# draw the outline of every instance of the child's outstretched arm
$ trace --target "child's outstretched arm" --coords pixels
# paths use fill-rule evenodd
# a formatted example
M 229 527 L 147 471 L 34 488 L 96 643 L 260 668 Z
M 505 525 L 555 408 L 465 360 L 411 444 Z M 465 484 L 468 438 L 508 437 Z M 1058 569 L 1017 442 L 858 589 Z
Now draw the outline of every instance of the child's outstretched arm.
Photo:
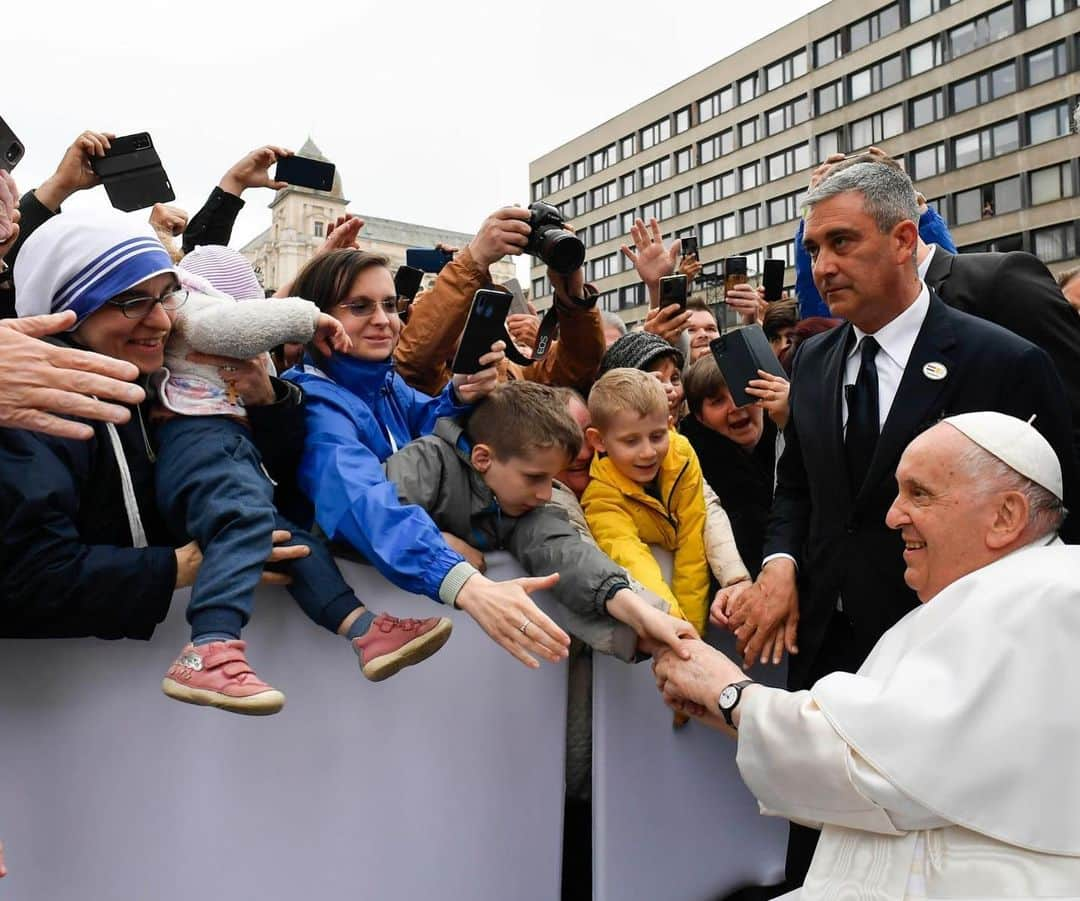
M 294 342 L 307 343 L 316 336 L 317 331 L 336 334 L 336 329 L 327 326 L 321 317 L 331 318 L 320 312 L 315 304 L 299 298 L 274 298 L 232 302 L 193 293 L 181 310 L 175 326 L 195 351 L 238 359 L 249 359 L 267 351 L 280 344 Z

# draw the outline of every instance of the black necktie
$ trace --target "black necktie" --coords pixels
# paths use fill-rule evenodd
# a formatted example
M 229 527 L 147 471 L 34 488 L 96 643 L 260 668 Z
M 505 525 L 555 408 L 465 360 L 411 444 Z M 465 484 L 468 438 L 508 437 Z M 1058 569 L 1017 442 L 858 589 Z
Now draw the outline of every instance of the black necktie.
M 861 361 L 855 385 L 845 387 L 848 411 L 845 441 L 849 478 L 853 496 L 858 493 L 866 477 L 879 434 L 878 376 L 875 360 L 880 344 L 871 336 L 864 336 L 861 345 Z

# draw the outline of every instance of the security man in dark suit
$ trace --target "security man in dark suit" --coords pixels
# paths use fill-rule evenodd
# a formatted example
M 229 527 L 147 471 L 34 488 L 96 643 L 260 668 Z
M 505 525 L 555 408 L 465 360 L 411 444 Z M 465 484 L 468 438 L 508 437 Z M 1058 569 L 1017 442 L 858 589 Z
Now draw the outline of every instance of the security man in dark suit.
M 899 534 L 885 526 L 885 514 L 896 494 L 895 468 L 906 445 L 923 430 L 947 415 L 990 409 L 1033 421 L 1064 463 L 1066 505 L 1077 490 L 1070 417 L 1061 381 L 1046 352 L 1002 327 L 947 307 L 918 277 L 917 195 L 907 175 L 892 167 L 866 161 L 829 175 L 808 195 L 804 243 L 812 258 L 815 283 L 833 313 L 846 319 L 846 324 L 802 343 L 793 363 L 789 419 L 760 575 L 753 586 L 728 604 L 728 620 L 748 663 L 781 656 L 784 648 L 795 655 L 789 660 L 789 689 L 806 689 L 829 671 L 855 671 L 880 637 L 919 602 L 903 580 L 905 545 Z M 816 832 L 793 825 L 787 876 L 792 887 L 801 884 L 816 843 Z

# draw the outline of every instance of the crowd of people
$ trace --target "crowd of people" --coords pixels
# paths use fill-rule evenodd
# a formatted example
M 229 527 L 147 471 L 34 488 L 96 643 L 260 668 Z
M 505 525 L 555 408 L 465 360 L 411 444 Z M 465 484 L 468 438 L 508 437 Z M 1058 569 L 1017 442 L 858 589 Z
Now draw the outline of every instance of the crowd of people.
M 348 642 L 366 679 L 378 682 L 437 653 L 451 637 L 451 618 L 400 619 L 371 609 L 339 573 L 334 555 L 359 556 L 397 587 L 465 612 L 492 640 L 527 667 L 568 662 L 587 674 L 593 652 L 635 662 L 650 656 L 677 729 L 694 719 L 727 732 L 740 725 L 739 767 L 765 809 L 792 819 L 786 885 L 822 898 L 853 877 L 879 886 L 879 897 L 914 897 L 911 879 L 945 893 L 963 882 L 949 867 L 971 850 L 971 835 L 1027 851 L 1024 867 L 1055 884 L 1076 877 L 1076 825 L 1033 823 L 1009 799 L 985 817 L 970 815 L 961 769 L 948 764 L 949 790 L 922 792 L 927 767 L 894 764 L 884 741 L 891 720 L 866 700 L 878 688 L 898 719 L 915 703 L 889 667 L 914 666 L 937 649 L 923 614 L 985 566 L 1017 579 L 1011 554 L 1045 544 L 1049 570 L 1077 559 L 1055 539 L 1075 540 L 1080 403 L 1080 282 L 1074 271 L 1057 280 L 1029 253 L 957 254 L 945 222 L 883 151 L 829 158 L 814 172 L 798 232 L 795 295 L 766 303 L 762 287 L 735 285 L 723 299 L 747 325 L 760 325 L 784 369 L 730 387 L 710 347 L 721 330 L 701 297 L 661 307 L 660 279 L 681 272 L 692 286 L 702 264 L 654 221 L 636 221 L 623 252 L 646 287 L 651 304 L 639 329 L 602 310 L 582 268 L 567 274 L 549 265 L 558 338 L 529 366 L 508 359 L 506 341 L 493 343 L 474 374 L 456 374 L 452 363 L 476 291 L 493 286 L 490 266 L 530 244 L 530 210 L 496 209 L 415 300 L 399 297 L 388 258 L 358 248 L 362 219 L 343 216 L 293 282 L 268 293 L 246 260 L 228 246 L 245 189 L 282 187 L 268 172 L 287 149 L 260 147 L 230 168 L 196 215 L 158 205 L 146 219 L 105 208 L 63 213 L 68 197 L 99 184 L 91 166 L 115 136 L 87 131 L 68 148 L 53 176 L 20 196 L 8 172 L 0 180 L 0 638 L 151 639 L 178 589 L 189 588 L 190 642 L 162 659 L 163 693 L 174 700 L 257 716 L 279 712 L 286 694 L 257 673 L 243 635 L 259 582 L 284 585 L 312 621 Z M 851 831 L 906 837 L 886 876 L 852 862 Z M 516 358 L 532 359 L 541 320 L 533 307 L 506 322 Z M 587 756 L 568 758 L 567 822 L 588 810 Z M 977 721 L 991 685 L 971 684 L 956 669 L 941 685 L 965 701 L 961 713 Z M 788 657 L 788 693 L 752 686 L 744 673 Z M 509 550 L 528 576 L 501 582 L 486 577 L 486 553 Z M 742 659 L 735 664 L 702 642 L 709 626 L 734 633 Z M 941 720 L 923 712 L 911 726 L 944 755 Z M 531 598 L 545 590 L 561 608 L 565 631 Z M 848 759 L 842 817 L 820 795 L 843 783 Z M 990 655 L 1012 673 L 1008 642 Z M 672 553 L 669 575 L 653 556 L 656 545 Z M 906 627 L 917 634 L 894 650 L 889 638 Z M 927 846 L 925 836 L 941 829 L 955 842 Z

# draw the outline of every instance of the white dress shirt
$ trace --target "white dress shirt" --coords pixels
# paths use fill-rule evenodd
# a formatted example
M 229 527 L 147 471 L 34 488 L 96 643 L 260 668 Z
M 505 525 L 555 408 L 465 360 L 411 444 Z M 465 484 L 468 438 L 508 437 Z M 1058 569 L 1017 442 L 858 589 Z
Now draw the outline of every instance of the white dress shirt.
M 927 255 L 923 261 L 917 265 L 917 272 L 920 280 L 925 282 L 926 274 L 933 259 L 937 248 L 936 244 L 931 243 L 927 245 L 928 249 Z
M 886 421 L 912 350 L 929 308 L 929 290 L 924 282 L 920 282 L 921 290 L 914 303 L 903 312 L 873 334 L 881 348 L 875 358 L 878 380 L 879 433 Z M 860 366 L 861 345 L 867 333 L 853 326 L 857 341 L 846 357 L 844 377 L 845 390 L 841 393 L 842 413 L 842 424 L 846 435 L 847 411 L 846 387 L 855 383 Z

